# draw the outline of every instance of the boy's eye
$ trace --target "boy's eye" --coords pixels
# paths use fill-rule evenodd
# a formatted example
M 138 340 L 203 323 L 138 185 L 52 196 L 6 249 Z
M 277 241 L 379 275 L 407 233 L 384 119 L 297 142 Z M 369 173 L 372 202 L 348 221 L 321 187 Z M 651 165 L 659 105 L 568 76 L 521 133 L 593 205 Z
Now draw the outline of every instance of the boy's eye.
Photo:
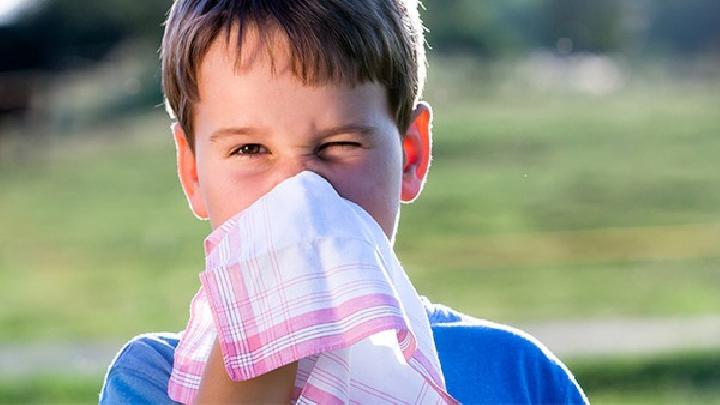
M 232 155 L 249 156 L 268 153 L 270 151 L 266 147 L 260 144 L 254 143 L 250 143 L 248 144 L 244 144 L 237 147 L 232 150 L 230 154 Z
M 362 144 L 358 142 L 346 141 L 336 141 L 332 142 L 328 142 L 323 144 L 318 148 L 318 152 L 322 152 L 330 148 L 357 148 L 362 147 Z
M 316 152 L 319 158 L 329 160 L 351 156 L 357 150 L 363 146 L 362 143 L 350 141 L 334 141 L 321 144 L 318 148 Z

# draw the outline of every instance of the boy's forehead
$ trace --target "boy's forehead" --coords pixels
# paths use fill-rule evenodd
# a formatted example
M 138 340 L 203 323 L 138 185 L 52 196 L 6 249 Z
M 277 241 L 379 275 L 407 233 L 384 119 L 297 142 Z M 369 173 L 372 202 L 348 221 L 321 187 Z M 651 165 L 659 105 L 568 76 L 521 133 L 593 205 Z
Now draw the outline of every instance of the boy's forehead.
M 387 102 L 385 87 L 376 82 L 364 82 L 351 85 L 344 83 L 305 83 L 293 72 L 287 37 L 282 32 L 272 31 L 261 32 L 254 26 L 242 34 L 242 42 L 239 46 L 236 28 L 228 34 L 220 34 L 213 41 L 202 61 L 198 73 L 198 84 L 199 96 L 193 113 L 200 137 L 210 139 L 217 130 L 223 127 L 260 129 L 264 132 L 270 131 L 273 125 L 281 126 L 284 119 L 269 119 L 280 114 L 283 118 L 296 117 L 313 117 L 313 124 L 320 128 L 355 125 L 365 128 L 381 121 L 389 127 L 396 128 Z M 304 122 L 301 118 L 298 123 Z
M 216 36 L 200 64 L 200 75 L 204 67 L 232 66 L 235 74 L 240 74 L 260 65 L 270 67 L 273 74 L 282 75 L 292 71 L 292 61 L 289 41 L 287 35 L 275 25 L 259 26 L 257 23 L 246 24 L 241 34 L 237 25 L 233 25 L 229 30 L 222 32 Z
M 292 76 L 304 85 L 311 87 L 329 85 L 350 88 L 372 82 L 379 83 L 377 78 L 363 77 L 352 70 L 362 61 L 344 60 L 348 55 L 335 55 L 322 51 L 322 44 L 316 46 L 325 54 L 299 54 L 301 47 L 308 44 L 293 44 L 287 33 L 276 23 L 269 22 L 261 25 L 255 22 L 245 22 L 241 32 L 238 24 L 233 24 L 228 30 L 222 30 L 212 41 L 197 67 L 198 84 L 202 79 L 203 70 L 232 69 L 234 74 L 241 75 L 253 69 L 268 69 L 272 76 Z

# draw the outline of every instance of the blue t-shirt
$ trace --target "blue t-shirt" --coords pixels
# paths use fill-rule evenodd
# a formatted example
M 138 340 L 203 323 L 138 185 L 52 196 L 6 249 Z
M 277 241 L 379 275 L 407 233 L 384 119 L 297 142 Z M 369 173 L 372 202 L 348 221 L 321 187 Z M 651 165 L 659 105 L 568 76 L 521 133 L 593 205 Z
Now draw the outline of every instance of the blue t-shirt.
M 424 299 L 448 391 L 453 397 L 463 403 L 520 404 L 524 403 L 561 404 L 578 404 L 587 403 L 587 399 L 570 372 L 551 352 L 535 339 L 522 331 L 506 326 L 466 316 L 442 305 L 433 304 Z M 122 348 L 109 367 L 99 399 L 101 404 L 175 404 L 168 396 L 167 389 L 174 358 L 174 352 L 179 340 L 178 333 L 155 333 L 136 336 Z

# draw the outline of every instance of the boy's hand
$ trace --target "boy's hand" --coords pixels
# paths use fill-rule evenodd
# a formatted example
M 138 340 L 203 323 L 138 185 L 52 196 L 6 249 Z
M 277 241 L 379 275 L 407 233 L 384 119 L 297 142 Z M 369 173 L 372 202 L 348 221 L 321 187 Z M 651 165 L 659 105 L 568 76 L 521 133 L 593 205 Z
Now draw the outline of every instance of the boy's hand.
M 223 356 L 218 341 L 216 340 L 209 356 L 196 399 L 194 404 L 278 404 L 282 403 L 287 404 L 291 401 L 297 370 L 297 361 L 247 381 L 231 381 L 224 367 Z

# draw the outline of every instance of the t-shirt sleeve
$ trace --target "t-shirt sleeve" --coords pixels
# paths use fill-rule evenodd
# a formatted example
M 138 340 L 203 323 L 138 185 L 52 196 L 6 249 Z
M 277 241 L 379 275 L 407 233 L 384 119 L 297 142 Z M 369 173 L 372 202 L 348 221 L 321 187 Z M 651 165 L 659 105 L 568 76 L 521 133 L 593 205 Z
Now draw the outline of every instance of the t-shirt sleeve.
M 167 389 L 169 376 L 172 365 L 174 349 L 177 343 L 177 338 L 173 335 L 165 335 L 153 334 L 135 337 L 122 348 L 111 364 L 105 377 L 103 387 L 99 395 L 99 404 L 177 404 L 168 397 Z
M 449 393 L 463 403 L 511 403 L 522 404 L 541 403 L 564 404 L 585 404 L 588 400 L 571 373 L 564 364 L 539 342 L 531 336 L 521 331 L 506 326 L 484 321 L 475 320 L 475 322 L 459 322 L 433 325 L 435 340 Z

